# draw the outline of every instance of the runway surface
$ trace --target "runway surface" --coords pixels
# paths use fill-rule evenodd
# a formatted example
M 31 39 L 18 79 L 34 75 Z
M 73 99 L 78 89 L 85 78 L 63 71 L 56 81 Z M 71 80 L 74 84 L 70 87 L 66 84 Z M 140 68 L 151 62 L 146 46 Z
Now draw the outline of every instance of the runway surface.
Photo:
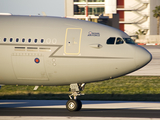
M 84 109 L 78 112 L 70 112 L 65 109 L 59 108 L 61 109 L 55 108 L 10 108 L 4 109 L 0 109 L 0 115 L 3 116 L 54 116 L 77 117 L 121 117 L 144 118 L 160 118 L 160 111 L 158 110 L 132 110 L 114 109 Z
M 160 45 L 154 46 L 156 45 L 143 45 L 145 46 L 141 46 L 147 49 L 152 55 L 152 61 L 147 65 L 141 69 L 130 74 L 128 75 L 137 76 L 160 76 Z
M 96 117 L 97 119 L 101 118 L 105 118 L 119 120 L 120 118 L 124 120 L 130 118 L 135 118 L 140 119 L 145 118 L 146 120 L 150 118 L 154 119 L 152 118 L 160 119 L 160 102 L 141 102 L 121 101 L 82 101 L 83 105 L 81 111 L 77 112 L 69 112 L 65 107 L 67 100 L 0 100 L 0 120 L 2 118 L 7 120 L 7 117 L 9 120 L 9 115 L 12 119 L 18 116 L 24 117 L 29 116 L 36 116 L 51 117 L 55 117 L 60 116 L 58 117 L 63 117 L 66 119 L 71 118 L 69 119 L 77 118 L 77 117 L 82 119 L 82 117 L 85 118 L 85 117 L 89 118 Z

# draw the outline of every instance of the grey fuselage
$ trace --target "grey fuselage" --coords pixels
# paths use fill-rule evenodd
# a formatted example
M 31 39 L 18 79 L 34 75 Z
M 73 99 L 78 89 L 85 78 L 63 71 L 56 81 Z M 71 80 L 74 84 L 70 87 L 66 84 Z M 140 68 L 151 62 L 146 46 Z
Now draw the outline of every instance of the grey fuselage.
M 117 29 L 107 26 L 95 23 L 71 19 L 63 18 L 52 17 L 32 16 L 11 16 L 0 16 L 0 80 L 0 84 L 8 84 L 31 85 L 63 85 L 75 83 L 86 83 L 96 81 L 105 80 L 118 77 L 127 74 L 136 70 L 142 67 L 148 63 L 151 59 L 151 54 L 146 50 L 140 46 L 133 44 L 128 44 L 124 42 L 123 44 L 107 44 L 107 40 L 111 37 L 120 38 L 129 38 L 129 36 L 123 32 Z

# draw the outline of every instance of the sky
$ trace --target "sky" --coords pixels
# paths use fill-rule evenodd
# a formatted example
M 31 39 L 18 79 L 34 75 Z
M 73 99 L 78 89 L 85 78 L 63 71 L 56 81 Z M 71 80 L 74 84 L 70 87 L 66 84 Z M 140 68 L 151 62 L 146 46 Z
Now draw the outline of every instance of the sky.
M 10 13 L 14 15 L 38 15 L 38 14 L 42 15 L 42 12 L 46 12 L 44 13 L 48 16 L 55 16 L 64 17 L 65 15 L 65 0 L 0 0 L 0 13 Z

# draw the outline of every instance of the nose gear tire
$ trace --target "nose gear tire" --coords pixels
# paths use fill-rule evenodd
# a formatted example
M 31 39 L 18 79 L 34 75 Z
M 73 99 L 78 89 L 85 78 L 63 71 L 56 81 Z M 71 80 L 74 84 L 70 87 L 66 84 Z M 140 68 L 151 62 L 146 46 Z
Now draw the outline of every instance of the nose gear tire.
M 72 100 L 68 100 L 66 104 L 66 106 L 67 110 L 72 111 L 79 111 L 81 109 L 82 105 L 81 101 L 77 99 L 77 100 L 70 99 Z

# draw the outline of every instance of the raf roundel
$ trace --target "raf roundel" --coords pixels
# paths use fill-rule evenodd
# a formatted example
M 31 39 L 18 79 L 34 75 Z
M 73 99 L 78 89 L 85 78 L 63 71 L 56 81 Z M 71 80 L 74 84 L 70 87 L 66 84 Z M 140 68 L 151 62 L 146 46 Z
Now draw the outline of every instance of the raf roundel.
M 40 61 L 40 59 L 39 58 L 35 58 L 34 62 L 35 60 L 35 63 L 39 63 Z

